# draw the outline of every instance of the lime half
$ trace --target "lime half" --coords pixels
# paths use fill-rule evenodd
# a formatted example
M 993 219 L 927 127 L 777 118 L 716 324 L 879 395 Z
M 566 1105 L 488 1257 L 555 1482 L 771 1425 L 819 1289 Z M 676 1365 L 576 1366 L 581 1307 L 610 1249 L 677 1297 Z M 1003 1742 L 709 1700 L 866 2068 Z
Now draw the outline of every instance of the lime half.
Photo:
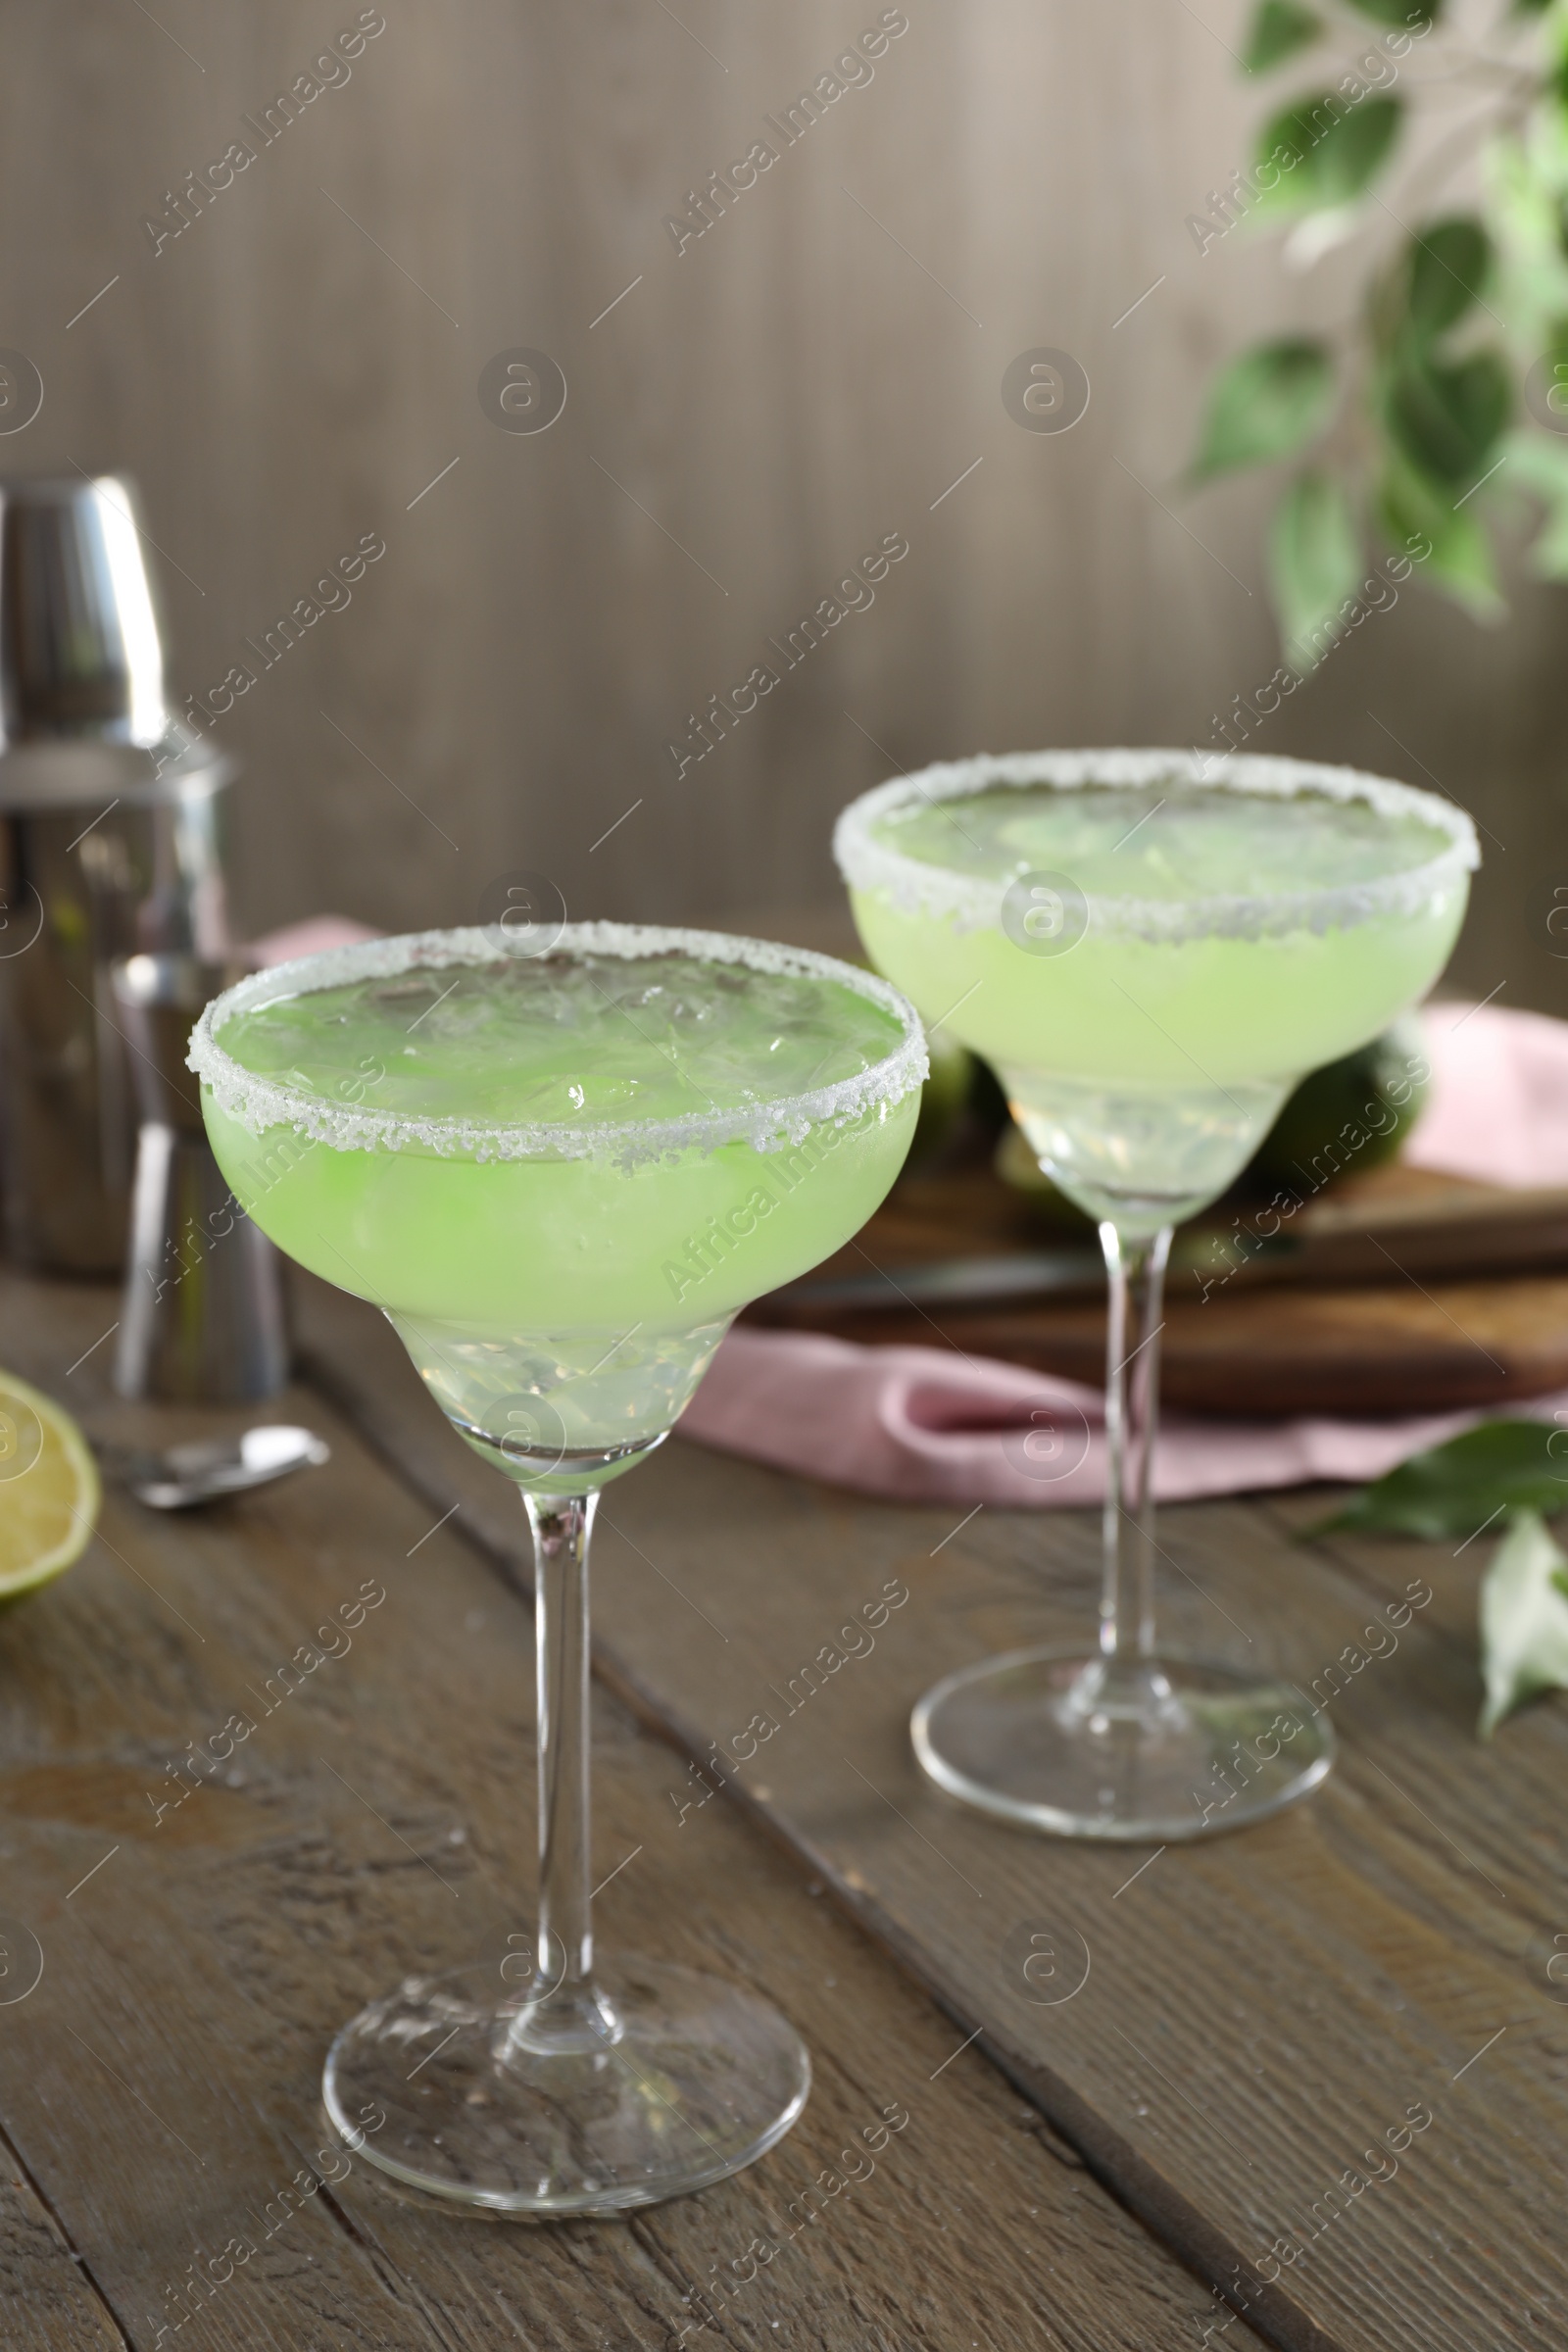
M 49 1581 L 77 1559 L 93 1532 L 102 1495 L 97 1468 L 78 1425 L 59 1404 L 11 1374 L 0 1371 L 0 1604 Z

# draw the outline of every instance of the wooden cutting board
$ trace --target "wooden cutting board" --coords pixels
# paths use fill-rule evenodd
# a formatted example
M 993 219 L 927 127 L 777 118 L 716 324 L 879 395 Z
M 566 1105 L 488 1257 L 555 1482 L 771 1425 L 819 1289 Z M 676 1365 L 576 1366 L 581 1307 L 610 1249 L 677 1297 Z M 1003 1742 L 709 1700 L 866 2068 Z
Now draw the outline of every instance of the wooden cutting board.
M 1163 1395 L 1170 1405 L 1228 1416 L 1392 1413 L 1512 1404 L 1568 1385 L 1568 1192 L 1518 1194 L 1394 1166 L 1328 1188 L 1269 1249 L 1257 1249 L 1257 1205 L 1232 1200 L 1177 1237 L 1163 1340 Z M 815 1276 L 757 1303 L 748 1319 L 774 1327 L 818 1330 L 868 1345 L 944 1346 L 1097 1383 L 1103 1377 L 1103 1282 L 1089 1230 L 1051 1224 L 986 1167 L 904 1180 L 859 1237 Z M 931 1269 L 955 1261 L 994 1260 L 1004 1280 L 1043 1262 L 1031 1294 L 1004 1298 L 935 1296 Z

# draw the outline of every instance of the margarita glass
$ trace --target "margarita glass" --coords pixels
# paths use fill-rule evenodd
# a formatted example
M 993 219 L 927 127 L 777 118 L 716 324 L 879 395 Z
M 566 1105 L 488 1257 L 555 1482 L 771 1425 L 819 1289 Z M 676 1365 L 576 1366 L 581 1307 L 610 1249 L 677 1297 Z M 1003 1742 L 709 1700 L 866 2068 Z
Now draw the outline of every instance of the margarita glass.
M 831 1254 L 863 1221 L 891 1186 L 908 1148 L 927 1061 L 916 1014 L 884 981 L 825 957 L 748 940 L 605 924 L 516 930 L 504 923 L 333 950 L 249 978 L 206 1008 L 191 1042 L 208 1130 L 222 1171 L 248 1213 L 283 1250 L 325 1279 L 383 1307 L 456 1430 L 521 1488 L 535 1543 L 540 1855 L 537 1933 L 519 1984 L 518 1958 L 406 1981 L 345 2027 L 327 2057 L 323 2095 L 333 2123 L 367 2158 L 415 2188 L 459 2205 L 537 2216 L 614 2212 L 703 2186 L 756 2159 L 787 2130 L 806 2101 L 810 2070 L 804 2044 L 772 2007 L 733 1984 L 652 1961 L 596 1967 L 591 1925 L 588 1815 L 588 1544 L 599 1490 L 664 1440 L 740 1305 Z M 388 2119 L 371 2143 L 358 2127 L 374 2102 Z
M 986 758 L 929 768 L 867 793 L 840 816 L 834 847 L 867 952 L 924 1014 L 991 1061 L 1044 1171 L 1098 1223 L 1109 1279 L 1103 1573 L 1098 1648 L 1019 1652 L 955 1673 L 918 1702 L 911 1730 L 920 1764 L 946 1789 L 994 1814 L 1061 1836 L 1174 1840 L 1240 1825 L 1302 1796 L 1331 1769 L 1334 1736 L 1290 1684 L 1266 1674 L 1155 1654 L 1153 1464 L 1163 1279 L 1173 1225 L 1212 1200 L 1242 1170 L 1300 1077 L 1369 1041 L 1424 994 L 1444 966 L 1461 923 L 1477 849 L 1471 821 L 1448 802 L 1377 777 L 1292 760 L 1108 751 Z M 1051 1475 L 1051 1433 L 1039 1431 L 1029 1452 Z

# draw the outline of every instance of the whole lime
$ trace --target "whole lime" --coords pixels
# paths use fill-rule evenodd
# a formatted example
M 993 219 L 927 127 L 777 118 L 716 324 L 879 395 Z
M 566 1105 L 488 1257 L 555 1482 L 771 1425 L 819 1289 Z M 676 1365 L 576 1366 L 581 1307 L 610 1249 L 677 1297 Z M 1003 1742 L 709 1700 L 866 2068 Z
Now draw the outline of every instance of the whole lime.
M 975 1074 L 975 1062 L 966 1049 L 938 1033 L 927 1037 L 930 1067 L 922 1092 L 915 1129 L 907 1156 L 910 1166 L 934 1158 L 953 1136 L 967 1103 Z
M 1426 1103 L 1432 1077 L 1421 1021 L 1414 1014 L 1405 1016 L 1362 1049 L 1307 1075 L 1289 1098 L 1251 1161 L 1251 1173 L 1262 1179 L 1298 1182 L 1303 1176 L 1316 1188 L 1340 1173 L 1361 1173 L 1396 1157 Z

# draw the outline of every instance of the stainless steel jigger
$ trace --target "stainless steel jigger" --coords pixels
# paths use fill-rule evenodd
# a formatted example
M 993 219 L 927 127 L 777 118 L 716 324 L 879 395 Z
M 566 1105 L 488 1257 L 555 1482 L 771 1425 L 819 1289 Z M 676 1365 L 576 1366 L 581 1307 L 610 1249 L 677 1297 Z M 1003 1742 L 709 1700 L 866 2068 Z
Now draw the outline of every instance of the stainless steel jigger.
M 289 1378 L 289 1345 L 281 1261 L 273 1246 L 239 1207 L 218 1166 L 203 1128 L 198 1080 L 184 1065 L 189 1033 L 200 1010 L 238 973 L 189 956 L 138 955 L 113 966 L 113 987 L 141 1114 L 132 1203 L 130 1249 L 114 1375 L 122 1396 L 187 1402 L 248 1402 L 275 1393 Z

